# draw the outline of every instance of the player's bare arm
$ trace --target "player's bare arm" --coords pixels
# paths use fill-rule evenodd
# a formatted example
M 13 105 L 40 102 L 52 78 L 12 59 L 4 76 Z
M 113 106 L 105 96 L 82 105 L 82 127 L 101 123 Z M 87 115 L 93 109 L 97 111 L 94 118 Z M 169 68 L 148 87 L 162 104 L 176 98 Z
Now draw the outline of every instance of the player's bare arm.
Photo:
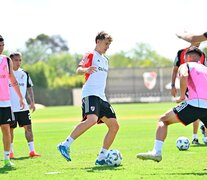
M 175 101 L 178 103 L 183 102 L 181 101 L 185 100 L 185 94 L 187 89 L 187 85 L 188 71 L 187 65 L 186 63 L 182 65 L 181 65 L 178 70 L 180 79 L 180 97 Z
M 83 73 L 91 74 L 97 71 L 95 66 L 91 66 L 86 68 L 87 67 L 79 66 L 76 71 L 78 75 L 79 74 L 85 74 Z
M 34 96 L 33 88 L 32 87 L 28 87 L 30 88 L 27 88 L 27 93 L 30 103 L 30 108 L 32 111 L 33 112 L 36 110 Z

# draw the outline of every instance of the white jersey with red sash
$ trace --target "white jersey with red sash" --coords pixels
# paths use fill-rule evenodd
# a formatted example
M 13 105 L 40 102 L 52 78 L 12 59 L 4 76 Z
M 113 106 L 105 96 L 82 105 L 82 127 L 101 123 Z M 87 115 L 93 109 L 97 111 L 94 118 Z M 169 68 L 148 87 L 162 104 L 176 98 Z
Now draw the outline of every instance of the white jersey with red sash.
M 85 74 L 85 82 L 82 89 L 82 98 L 93 95 L 96 96 L 100 97 L 102 100 L 107 101 L 105 94 L 105 90 L 107 77 L 108 69 L 108 60 L 106 57 L 106 56 L 100 54 L 96 51 L 95 50 L 91 53 L 89 53 L 85 55 L 79 64 L 79 66 L 87 67 L 94 66 L 96 67 L 96 72 L 95 72 L 91 74 Z

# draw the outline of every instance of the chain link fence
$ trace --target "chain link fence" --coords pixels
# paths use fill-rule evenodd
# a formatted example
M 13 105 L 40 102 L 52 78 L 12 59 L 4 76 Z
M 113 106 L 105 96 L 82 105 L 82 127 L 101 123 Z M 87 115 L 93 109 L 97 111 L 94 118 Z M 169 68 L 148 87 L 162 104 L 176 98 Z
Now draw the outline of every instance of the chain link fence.
M 107 82 L 106 93 L 108 99 L 110 103 L 124 103 L 145 102 L 155 102 L 172 101 L 172 98 L 170 94 L 171 82 L 171 75 L 172 67 L 168 67 L 164 68 L 120 68 L 110 69 Z M 73 89 L 64 89 L 50 90 L 37 87 L 34 87 L 35 97 L 36 102 L 47 106 L 70 105 L 81 105 L 81 91 L 76 89 L 72 90 Z

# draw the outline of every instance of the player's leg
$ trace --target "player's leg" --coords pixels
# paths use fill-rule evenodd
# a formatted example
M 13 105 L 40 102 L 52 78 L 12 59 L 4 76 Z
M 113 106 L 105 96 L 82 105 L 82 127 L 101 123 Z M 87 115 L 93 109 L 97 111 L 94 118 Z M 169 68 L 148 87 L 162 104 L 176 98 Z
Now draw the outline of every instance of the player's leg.
M 105 136 L 103 144 L 103 148 L 105 149 L 109 149 L 109 148 L 113 142 L 119 129 L 119 125 L 116 119 L 117 118 L 109 118 L 109 119 L 105 117 L 103 117 L 102 120 L 107 126 L 108 127 L 108 131 L 106 135 Z
M 204 127 L 203 140 L 204 144 L 207 144 L 207 127 L 206 129 L 205 125 L 202 126 Z
M 90 114 L 92 115 L 87 115 L 87 119 L 86 120 L 79 123 L 71 133 L 66 139 L 66 140 L 58 145 L 58 147 L 57 147 L 62 156 L 68 161 L 71 161 L 70 154 L 70 147 L 74 140 L 76 139 L 90 128 L 97 123 L 97 121 L 98 117 L 96 115 Z
M 97 123 L 97 119 L 98 119 L 97 115 L 91 114 L 89 115 L 87 115 L 87 119 L 84 121 L 78 124 L 74 130 L 72 132 L 70 136 L 72 138 L 75 140 L 76 139 L 90 128 Z
M 13 122 L 10 124 L 10 128 L 11 140 L 10 151 L 10 155 L 9 153 L 10 158 L 14 158 L 14 147 L 13 149 L 14 143 L 14 131 L 17 126 L 17 123 L 18 117 L 15 113 L 11 114 L 13 115 L 12 118 L 13 118 Z
M 13 147 L 14 135 L 14 127 L 13 129 L 10 125 L 10 132 L 11 138 L 10 151 L 10 155 L 9 153 L 10 158 L 14 158 L 14 151 Z
M 177 123 L 181 122 L 177 119 L 175 112 L 174 114 L 173 110 L 171 110 L 165 113 L 165 114 L 161 116 L 158 122 L 156 133 L 156 141 L 155 139 L 153 150 L 149 152 L 145 153 L 141 153 L 137 154 L 137 158 L 144 159 L 142 160 L 146 160 L 148 159 L 153 160 L 158 162 L 162 160 L 162 149 L 165 138 L 166 140 L 168 127 L 171 124 Z
M 90 96 L 83 99 L 82 108 L 82 114 L 83 118 L 82 122 L 79 123 L 71 133 L 65 140 L 65 141 L 59 144 L 58 145 L 57 147 L 62 156 L 68 161 L 71 161 L 70 154 L 70 147 L 74 140 L 76 139 L 86 131 L 90 128 L 97 123 L 99 111 L 100 109 L 100 102 L 98 97 L 94 96 Z
M 6 167 L 13 167 L 14 165 L 15 164 L 10 161 L 9 153 L 10 151 L 11 138 L 10 129 L 10 124 L 8 124 L 12 122 L 11 108 L 9 107 L 5 107 L 7 108 L 0 108 L 0 123 L 2 134 L 2 138 L 4 149 L 4 163 Z
M 100 150 L 98 157 L 95 163 L 97 165 L 102 165 L 106 164 L 106 162 L 105 160 L 108 153 L 108 150 L 113 142 L 119 129 L 119 125 L 116 119 L 116 115 L 115 112 L 112 107 L 108 102 L 104 101 L 101 102 L 100 113 L 100 117 L 98 123 L 105 123 L 108 128 L 108 130 L 105 136 L 102 147 Z
M 40 156 L 40 154 L 36 153 L 34 145 L 34 142 L 32 128 L 32 124 L 28 124 L 30 125 L 25 125 L 23 126 L 25 130 L 25 137 L 27 141 L 29 149 L 30 153 L 29 151 L 29 156 L 32 157 L 36 156 Z
M 207 129 L 202 121 L 200 121 L 200 126 L 201 132 L 203 135 L 203 143 L 206 144 L 207 144 Z M 205 119 L 204 118 L 204 120 L 205 120 Z
M 9 153 L 10 153 L 11 135 L 10 134 L 10 125 L 8 124 L 2 124 L 1 126 L 3 143 L 4 147 L 4 160 L 5 166 L 8 166 L 11 167 L 15 165 L 10 161 Z
M 198 145 L 199 143 L 198 136 L 198 132 L 199 124 L 200 120 L 196 120 L 198 121 L 193 122 L 193 133 L 192 144 L 194 144 Z
M 158 162 L 162 160 L 162 148 L 164 141 L 167 136 L 167 129 L 170 124 L 181 122 L 185 125 L 187 125 L 194 122 L 195 121 L 205 114 L 207 114 L 207 110 L 205 109 L 195 107 L 190 105 L 185 102 L 182 102 L 181 104 L 166 113 L 162 116 L 161 117 L 158 123 L 158 125 L 156 133 L 156 139 L 154 145 L 154 147 L 152 151 L 147 153 L 139 153 L 137 156 L 138 158 L 146 160 L 148 159 L 153 160 Z
M 104 138 L 103 145 L 100 151 L 97 159 L 95 163 L 97 165 L 102 165 L 106 164 L 106 161 L 105 160 L 108 153 L 108 150 L 112 144 L 114 140 L 119 129 L 119 125 L 116 119 L 117 118 L 108 118 L 104 117 L 100 119 L 106 124 L 108 128 L 108 132 L 106 134 Z

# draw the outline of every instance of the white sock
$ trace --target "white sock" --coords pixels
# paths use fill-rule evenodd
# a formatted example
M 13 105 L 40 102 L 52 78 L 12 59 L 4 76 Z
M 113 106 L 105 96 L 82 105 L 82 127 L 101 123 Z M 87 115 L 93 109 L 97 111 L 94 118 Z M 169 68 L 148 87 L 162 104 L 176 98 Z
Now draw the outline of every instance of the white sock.
M 159 140 L 155 140 L 154 145 L 153 152 L 156 154 L 160 154 L 161 156 L 162 152 L 162 147 L 164 142 Z
M 34 151 L 34 142 L 32 141 L 30 142 L 28 142 L 28 147 L 29 145 L 30 152 Z
M 101 148 L 101 149 L 98 156 L 98 160 L 100 160 L 105 159 L 108 153 L 108 149 Z
M 198 139 L 198 134 L 193 134 L 193 139 Z
M 66 140 L 62 143 L 64 146 L 68 147 L 73 143 L 74 139 L 69 136 L 68 136 Z
M 13 143 L 11 143 L 10 146 L 10 153 L 14 152 L 13 151 Z
M 4 160 L 10 160 L 9 155 L 9 151 L 4 151 Z

